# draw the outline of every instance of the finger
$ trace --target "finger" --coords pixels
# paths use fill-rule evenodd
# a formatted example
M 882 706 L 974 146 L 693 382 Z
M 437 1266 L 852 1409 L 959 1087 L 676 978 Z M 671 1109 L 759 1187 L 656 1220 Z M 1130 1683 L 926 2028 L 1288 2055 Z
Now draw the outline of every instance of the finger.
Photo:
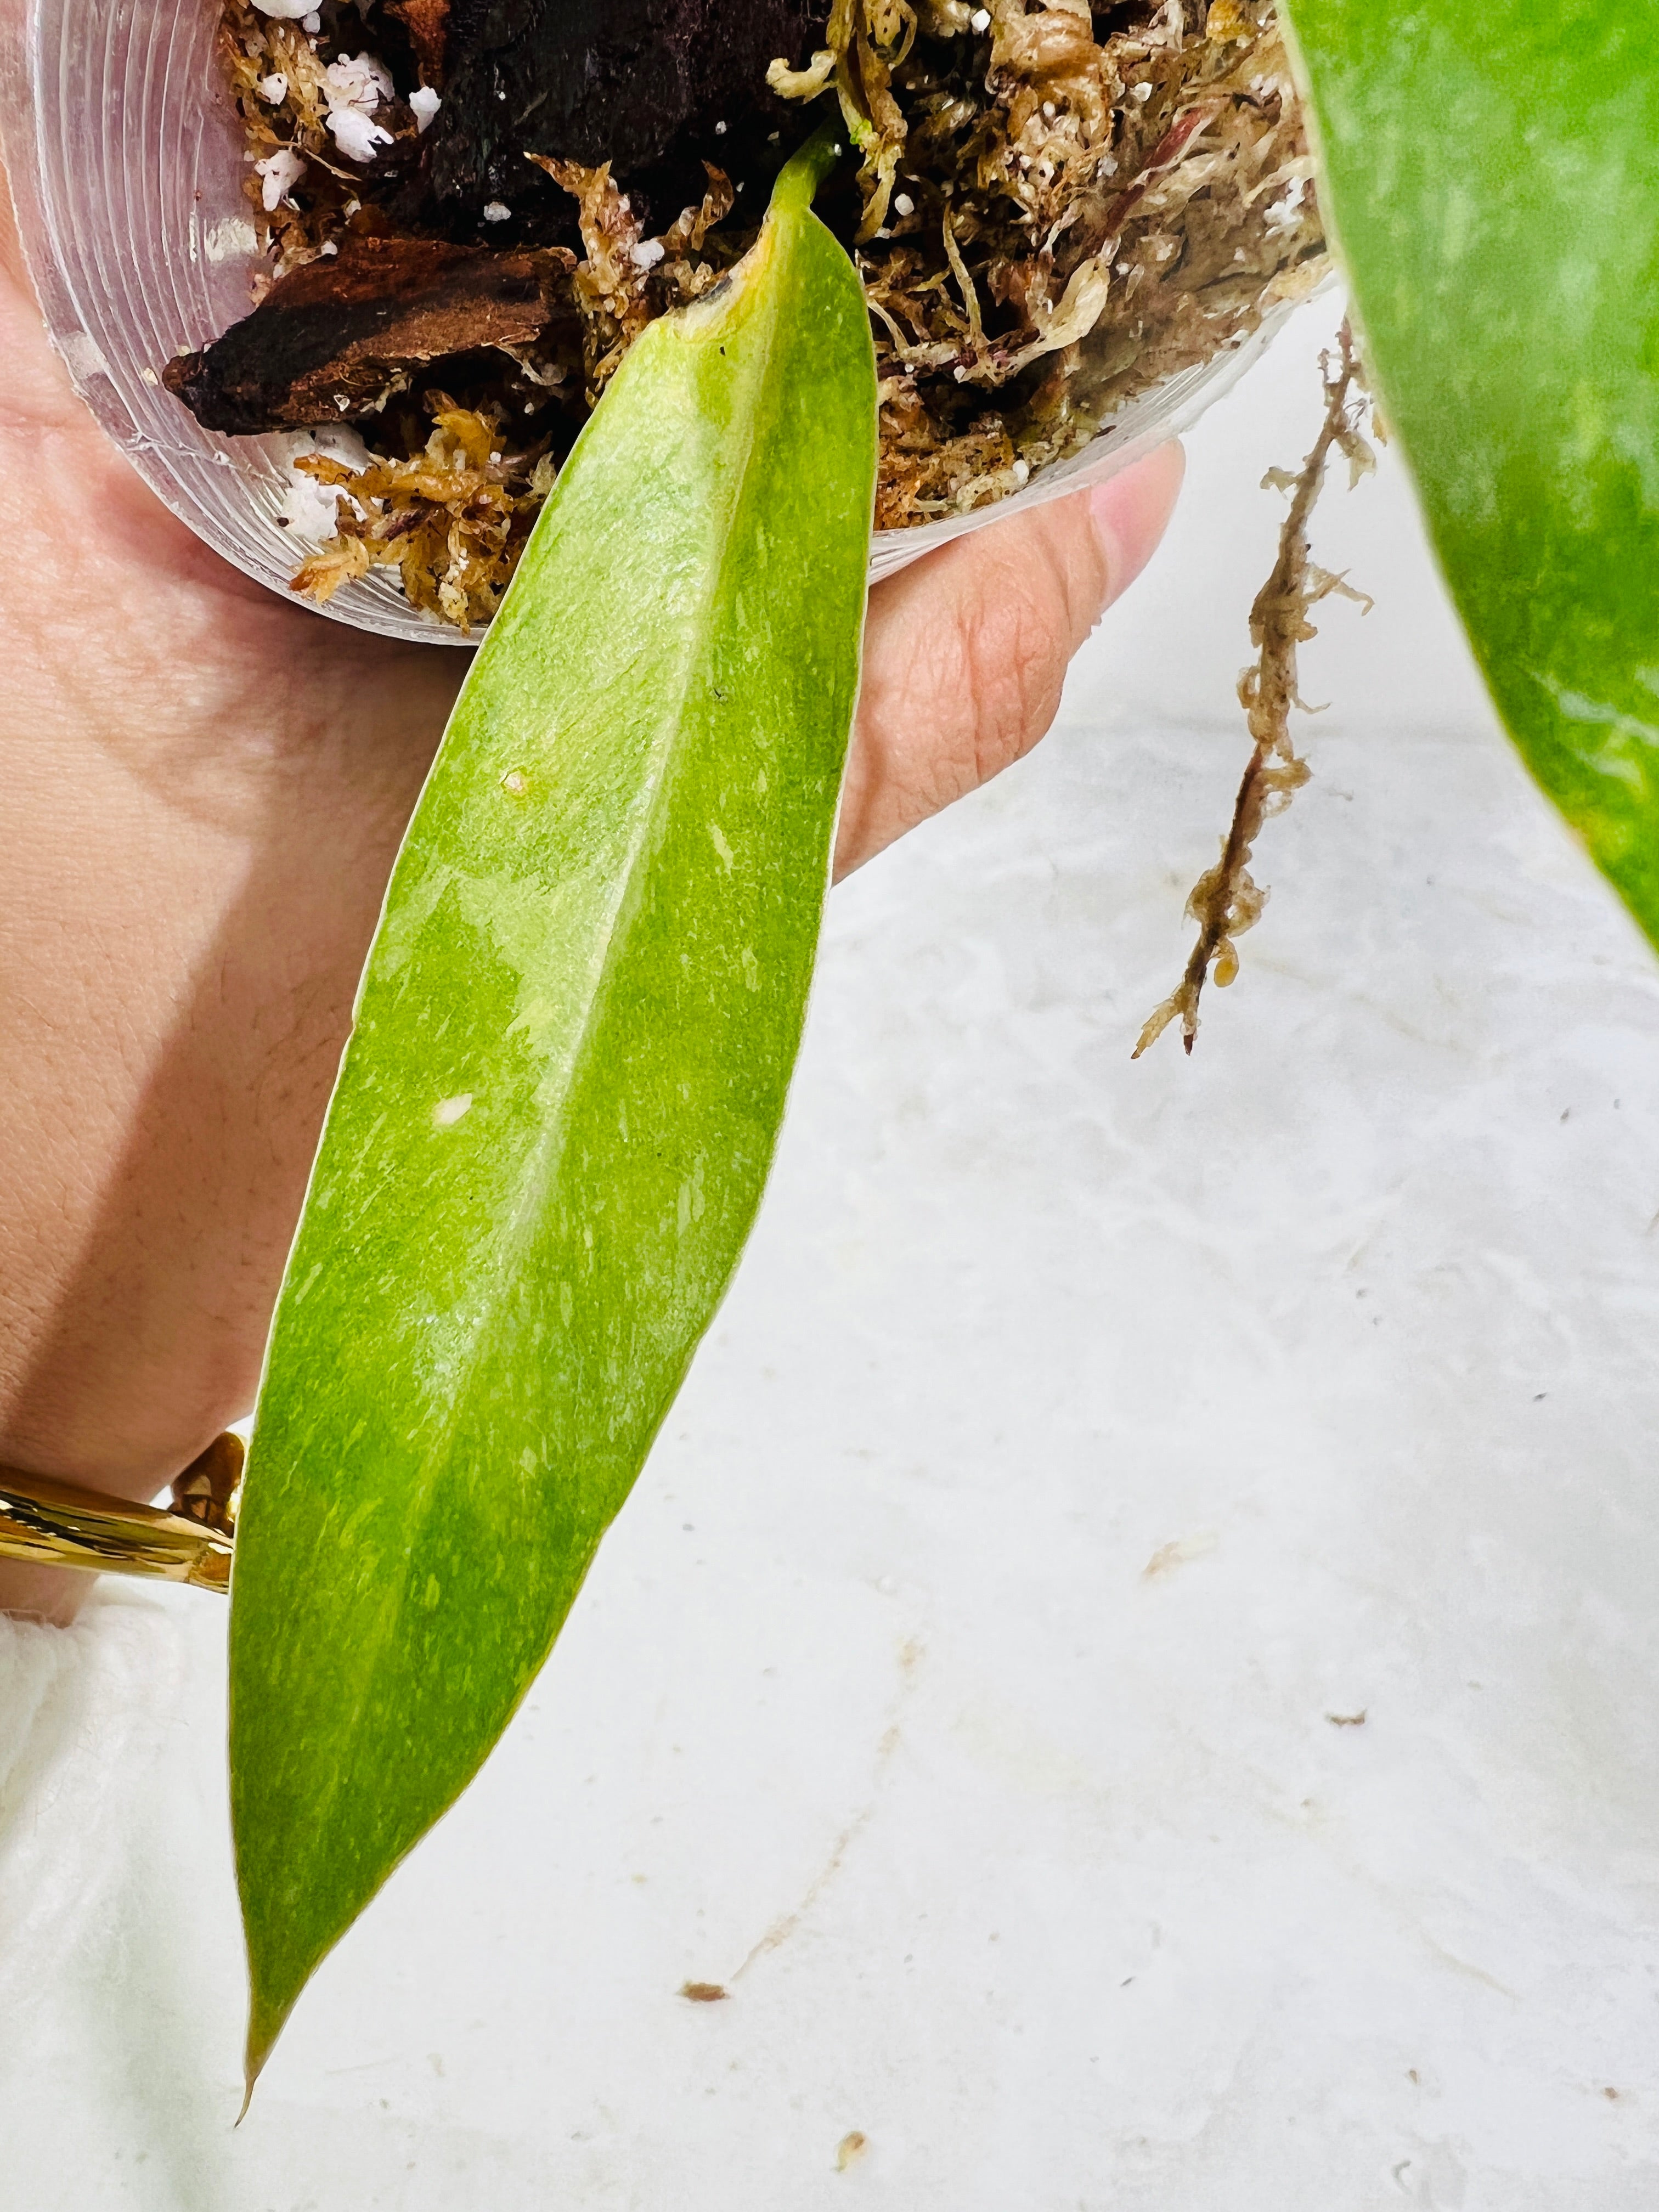
M 871 593 L 862 687 L 837 837 L 836 875 L 846 875 L 907 830 L 1001 771 L 1031 749 L 1053 723 L 1068 664 L 1104 611 L 1139 574 L 1162 537 L 1181 483 L 1185 459 L 1172 443 L 1103 485 L 974 532 L 921 561 Z

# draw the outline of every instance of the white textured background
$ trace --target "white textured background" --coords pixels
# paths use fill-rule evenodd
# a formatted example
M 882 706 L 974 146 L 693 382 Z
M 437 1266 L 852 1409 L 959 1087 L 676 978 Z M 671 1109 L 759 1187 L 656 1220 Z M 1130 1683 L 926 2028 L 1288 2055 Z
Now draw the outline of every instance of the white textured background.
M 1261 848 L 1274 899 L 1188 1063 L 1171 1039 L 1133 1067 L 1127 1048 L 1187 951 L 1181 900 L 1224 826 L 1244 749 L 1230 690 L 1280 511 L 1256 480 L 1311 439 L 1322 303 L 1192 438 L 1189 491 L 1164 554 L 1079 661 L 1056 733 L 1032 761 L 836 894 L 811 1031 L 773 1193 L 738 1284 L 531 1705 L 477 1786 L 324 1971 L 234 2134 L 241 1995 L 221 1774 L 222 1608 L 207 1596 L 106 1595 L 70 1638 L 0 1631 L 0 2202 L 8 2212 L 1649 2212 L 1659 2200 L 1659 969 L 1505 750 L 1443 602 L 1399 468 L 1321 514 L 1318 551 L 1377 594 L 1372 617 L 1333 604 L 1306 663 L 1316 780 Z M 726 2003 L 685 2002 L 686 1978 L 728 1983 Z

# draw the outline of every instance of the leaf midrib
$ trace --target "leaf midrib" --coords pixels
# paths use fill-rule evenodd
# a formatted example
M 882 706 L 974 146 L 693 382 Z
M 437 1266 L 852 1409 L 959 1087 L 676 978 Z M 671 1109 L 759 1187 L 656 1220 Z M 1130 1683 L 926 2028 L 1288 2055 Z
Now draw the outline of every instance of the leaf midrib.
M 696 648 L 688 653 L 672 710 L 663 714 L 653 750 L 656 766 L 651 804 L 641 812 L 629 848 L 629 860 L 608 914 L 605 951 L 573 1048 L 568 1053 L 560 1103 L 529 1149 L 517 1178 L 521 1195 L 511 1218 L 508 1247 L 515 1255 L 532 1242 L 568 1134 L 568 1111 L 594 1035 L 609 1005 L 613 978 L 642 890 L 641 856 L 652 851 L 675 784 L 673 738 L 684 726 L 696 663 Z M 451 1395 L 443 1423 L 423 1455 L 411 1486 L 406 1540 L 380 1616 L 389 1624 L 358 1674 L 359 1690 L 352 1703 L 354 1723 L 371 1698 L 407 1592 L 419 1534 L 429 1519 L 478 1364 L 477 1345 L 505 1294 L 494 1291 L 477 1306 L 463 1336 L 465 1353 L 457 1364 L 469 1380 Z M 713 631 L 715 611 L 726 593 L 733 521 L 745 498 L 755 458 L 754 410 L 745 406 L 738 416 L 745 428 L 739 464 L 732 469 L 716 540 L 720 556 L 711 563 L 697 623 L 691 633 L 700 644 Z M 779 317 L 769 298 L 764 308 L 763 338 L 744 385 L 745 395 L 765 385 L 772 364 Z M 317 1832 L 331 1828 L 334 1811 L 345 1789 L 346 1770 L 338 1764 L 318 1808 Z M 514 1711 L 530 1686 L 526 1680 L 513 1704 Z

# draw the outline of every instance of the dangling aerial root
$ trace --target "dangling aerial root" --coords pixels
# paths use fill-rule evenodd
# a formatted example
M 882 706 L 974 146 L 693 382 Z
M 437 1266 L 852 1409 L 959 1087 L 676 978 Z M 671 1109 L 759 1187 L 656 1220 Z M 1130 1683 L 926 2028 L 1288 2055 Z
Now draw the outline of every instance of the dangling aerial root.
M 1179 985 L 1145 1023 L 1132 1057 L 1138 1059 L 1178 1017 L 1185 1049 L 1190 1054 L 1198 1029 L 1200 1000 L 1207 977 L 1224 988 L 1234 980 L 1239 966 L 1236 939 L 1259 920 L 1268 895 L 1249 873 L 1253 848 L 1265 822 L 1283 810 L 1311 773 L 1291 744 L 1288 719 L 1292 707 L 1312 712 L 1298 692 L 1297 647 L 1317 635 L 1309 614 L 1322 600 L 1335 593 L 1370 608 L 1370 599 L 1311 561 L 1308 528 L 1334 447 L 1348 460 L 1351 488 L 1375 468 L 1375 455 L 1361 432 L 1370 404 L 1364 373 L 1345 319 L 1336 354 L 1321 356 L 1326 407 L 1320 434 L 1298 474 L 1273 469 L 1263 485 L 1291 493 L 1274 567 L 1251 608 L 1250 633 L 1258 659 L 1241 674 L 1238 692 L 1254 743 L 1218 861 L 1198 879 L 1184 908 L 1200 933 Z

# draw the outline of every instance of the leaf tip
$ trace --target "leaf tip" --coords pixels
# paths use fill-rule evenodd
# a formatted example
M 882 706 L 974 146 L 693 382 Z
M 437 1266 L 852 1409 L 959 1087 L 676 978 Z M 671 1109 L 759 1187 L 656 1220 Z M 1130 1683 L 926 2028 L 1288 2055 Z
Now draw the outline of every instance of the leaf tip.
M 262 2001 L 256 1989 L 251 2000 L 244 2063 L 245 2096 L 235 2124 L 239 2129 L 250 2110 L 255 2088 L 292 2008 L 292 2001 L 276 2007 Z

